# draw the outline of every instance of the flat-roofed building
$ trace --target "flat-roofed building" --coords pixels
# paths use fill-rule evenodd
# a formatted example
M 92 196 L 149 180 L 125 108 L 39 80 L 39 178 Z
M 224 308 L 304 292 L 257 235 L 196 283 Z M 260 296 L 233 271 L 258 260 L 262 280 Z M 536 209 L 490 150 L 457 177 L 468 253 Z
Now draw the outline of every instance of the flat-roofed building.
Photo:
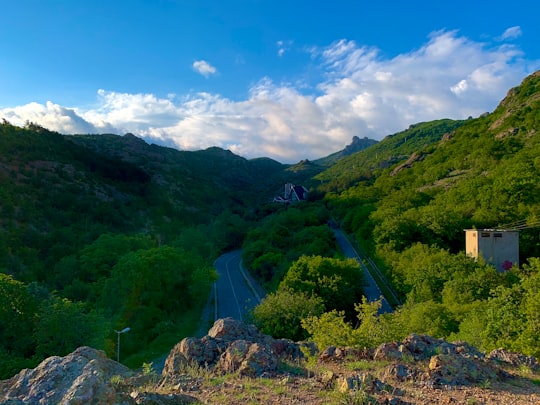
M 515 265 L 519 265 L 519 232 L 515 230 L 493 229 L 469 229 L 465 230 L 466 236 L 466 254 L 471 257 L 477 259 L 481 257 L 489 263 L 493 265 L 500 271 L 508 270 Z

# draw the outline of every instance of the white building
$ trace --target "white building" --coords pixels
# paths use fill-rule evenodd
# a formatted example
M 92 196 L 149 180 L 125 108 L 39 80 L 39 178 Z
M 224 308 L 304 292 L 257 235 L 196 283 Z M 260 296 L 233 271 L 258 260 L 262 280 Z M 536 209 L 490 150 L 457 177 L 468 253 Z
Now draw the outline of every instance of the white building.
M 514 265 L 519 265 L 519 232 L 515 230 L 489 229 L 469 229 L 464 231 L 466 232 L 466 254 L 476 259 L 481 256 L 489 263 L 493 265 L 500 271 L 507 270 Z

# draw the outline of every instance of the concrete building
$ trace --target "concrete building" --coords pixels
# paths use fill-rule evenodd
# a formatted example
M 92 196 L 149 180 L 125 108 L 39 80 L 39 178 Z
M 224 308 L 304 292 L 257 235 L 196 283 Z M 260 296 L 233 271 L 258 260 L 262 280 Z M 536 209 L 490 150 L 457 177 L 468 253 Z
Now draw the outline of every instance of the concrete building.
M 519 232 L 515 230 L 491 229 L 469 229 L 464 231 L 466 232 L 466 254 L 476 259 L 483 257 L 489 263 L 495 266 L 499 271 L 508 270 L 514 265 L 519 265 Z

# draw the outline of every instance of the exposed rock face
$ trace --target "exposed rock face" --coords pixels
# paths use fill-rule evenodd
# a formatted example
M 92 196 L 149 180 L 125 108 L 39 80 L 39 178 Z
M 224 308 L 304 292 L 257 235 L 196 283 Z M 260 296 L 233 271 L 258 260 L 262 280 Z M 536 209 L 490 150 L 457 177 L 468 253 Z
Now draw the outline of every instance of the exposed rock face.
M 254 376 L 271 375 L 276 373 L 280 358 L 298 359 L 303 356 L 299 344 L 285 339 L 275 339 L 259 332 L 256 327 L 231 318 L 224 318 L 216 321 L 206 336 L 200 339 L 194 338 L 186 338 L 174 347 L 166 361 L 162 376 L 166 378 L 172 378 L 176 375 L 181 374 L 184 363 L 190 363 L 205 367 L 214 368 L 216 372 L 226 373 L 237 372 L 241 375 Z
M 423 160 L 425 157 L 424 155 L 420 153 L 414 152 L 408 159 L 406 162 L 401 164 L 394 169 L 390 174 L 390 176 L 394 176 L 398 174 L 400 172 L 404 170 L 412 167 L 412 166 L 415 162 Z
M 500 363 L 505 363 L 511 366 L 516 367 L 520 367 L 522 366 L 529 367 L 531 370 L 536 371 L 540 370 L 540 365 L 537 361 L 535 357 L 531 356 L 527 356 L 522 354 L 509 351 L 500 348 L 492 351 L 487 356 L 488 359 L 493 360 Z
M 116 375 L 123 376 L 128 376 L 132 373 L 127 367 L 107 358 L 104 352 L 87 347 L 81 347 L 65 357 L 51 357 L 46 359 L 34 369 L 25 369 L 10 379 L 0 382 L 0 402 L 32 404 L 109 404 L 114 403 L 118 400 L 115 389 L 111 383 L 111 378 Z
M 443 339 L 439 339 L 424 335 L 411 334 L 402 341 L 385 343 L 376 348 L 371 358 L 372 360 L 393 362 L 385 371 L 384 376 L 386 381 L 411 381 L 434 387 L 471 385 L 491 381 L 495 381 L 508 375 L 496 365 L 501 362 L 517 367 L 521 365 L 526 365 L 532 369 L 538 368 L 538 364 L 534 358 L 501 350 L 492 352 L 488 357 L 473 347 L 464 342 L 449 343 Z M 340 361 L 340 353 L 347 350 L 330 347 L 319 354 L 319 362 Z M 349 356 L 353 355 L 354 351 L 348 350 Z
M 0 381 L 0 404 L 20 405 L 25 404 L 119 404 L 126 405 L 145 404 L 160 405 L 202 403 L 213 403 L 223 388 L 229 393 L 236 392 L 238 384 L 228 383 L 221 386 L 209 385 L 206 375 L 232 373 L 242 377 L 257 377 L 251 381 L 260 381 L 260 377 L 277 377 L 281 388 L 286 387 L 287 395 L 300 395 L 289 403 L 318 403 L 316 394 L 302 392 L 308 386 L 326 390 L 336 390 L 366 403 L 411 404 L 422 403 L 466 403 L 446 395 L 444 402 L 434 400 L 429 396 L 435 394 L 442 399 L 442 393 L 456 393 L 466 389 L 474 390 L 479 385 L 499 384 L 516 377 L 509 370 L 526 367 L 539 371 L 540 366 L 534 357 L 498 349 L 486 355 L 464 342 L 450 342 L 425 335 L 411 334 L 401 341 L 382 344 L 375 349 L 342 348 L 331 346 L 320 352 L 318 360 L 325 363 L 325 371 L 319 375 L 298 370 L 292 375 L 278 368 L 281 359 L 298 359 L 303 356 L 302 345 L 314 353 L 314 347 L 282 339 L 274 339 L 261 333 L 253 326 L 228 318 L 217 321 L 206 336 L 200 339 L 186 338 L 175 346 L 166 360 L 161 379 L 156 374 L 136 373 L 106 357 L 104 352 L 83 346 L 66 357 L 51 357 L 32 370 L 24 370 L 9 380 Z M 512 397 L 522 399 L 534 394 L 534 399 L 528 402 L 505 401 L 509 403 L 537 403 L 540 396 L 536 387 Z M 407 392 L 413 387 L 422 391 L 422 399 L 427 394 L 430 402 L 416 402 L 416 396 Z M 366 370 L 361 366 L 350 369 L 350 363 L 376 361 L 376 367 Z M 270 403 L 285 403 L 290 397 L 277 395 Z M 500 391 L 493 391 L 497 401 L 484 403 L 499 403 Z M 204 378 L 194 366 L 205 367 Z M 310 383 L 298 382 L 298 378 L 308 378 Z
M 496 369 L 489 363 L 472 358 L 454 354 L 442 354 L 431 357 L 429 364 L 429 370 L 427 373 L 427 383 L 431 385 L 440 386 L 444 385 L 449 386 L 458 386 L 474 384 L 486 381 L 494 381 L 498 379 Z
M 218 364 L 216 366 L 216 370 L 226 374 L 236 372 L 240 375 L 245 375 L 253 377 L 261 376 L 265 373 L 273 374 L 277 371 L 278 359 L 273 352 L 270 345 L 258 343 L 253 343 L 243 340 L 237 340 L 232 343 L 220 357 Z

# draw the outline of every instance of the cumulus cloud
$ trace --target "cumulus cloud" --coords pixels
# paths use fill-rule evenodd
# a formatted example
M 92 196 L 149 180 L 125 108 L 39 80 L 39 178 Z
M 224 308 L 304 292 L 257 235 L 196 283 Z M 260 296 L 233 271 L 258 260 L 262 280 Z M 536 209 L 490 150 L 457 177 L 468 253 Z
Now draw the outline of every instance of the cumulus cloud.
M 412 123 L 443 118 L 462 119 L 492 110 L 504 96 L 509 88 L 515 86 L 528 74 L 540 67 L 538 61 L 526 61 L 518 47 L 505 43 L 474 42 L 455 31 L 439 31 L 431 34 L 420 48 L 390 58 L 384 57 L 377 48 L 360 45 L 353 41 L 342 39 L 324 48 L 311 48 L 312 61 L 324 72 L 315 88 L 298 88 L 293 85 L 277 83 L 268 77 L 262 78 L 249 89 L 249 95 L 241 100 L 232 100 L 218 94 L 200 93 L 179 96 L 171 95 L 161 98 L 151 94 L 131 94 L 105 90 L 98 90 L 96 109 L 67 108 L 51 103 L 44 105 L 33 103 L 16 108 L 0 110 L 0 116 L 15 124 L 29 120 L 63 133 L 111 132 L 116 133 L 132 132 L 151 142 L 191 150 L 215 146 L 225 148 L 247 158 L 267 156 L 286 163 L 322 157 L 341 149 L 355 136 L 378 139 L 406 128 Z M 209 74 L 216 72 L 208 63 L 201 60 L 198 69 Z
M 198 61 L 193 62 L 192 66 L 195 71 L 202 75 L 206 77 L 208 77 L 217 73 L 217 69 L 209 63 L 206 61 L 202 60 L 198 60 Z

